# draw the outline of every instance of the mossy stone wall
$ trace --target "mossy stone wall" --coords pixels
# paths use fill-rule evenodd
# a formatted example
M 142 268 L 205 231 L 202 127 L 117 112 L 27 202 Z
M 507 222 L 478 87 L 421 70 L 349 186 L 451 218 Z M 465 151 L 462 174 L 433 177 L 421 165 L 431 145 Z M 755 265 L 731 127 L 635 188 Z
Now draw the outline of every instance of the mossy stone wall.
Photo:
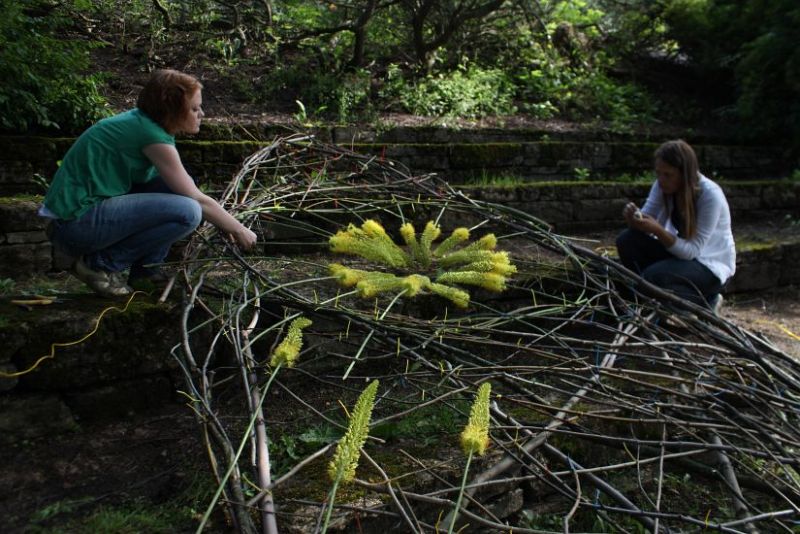
M 454 184 L 502 176 L 515 176 L 521 181 L 575 180 L 580 176 L 594 180 L 611 179 L 623 174 L 640 175 L 652 169 L 652 155 L 658 143 L 654 141 L 559 139 L 525 137 L 523 132 L 509 132 L 505 140 L 497 141 L 498 136 L 488 136 L 480 131 L 462 132 L 447 130 L 405 129 L 401 140 L 396 130 L 373 136 L 366 135 L 344 138 L 347 130 L 322 131 L 321 137 L 358 152 L 390 159 L 406 166 L 411 174 L 437 173 Z M 0 136 L 0 195 L 43 192 L 42 179 L 49 180 L 74 139 Z M 696 148 L 703 172 L 709 176 L 734 180 L 775 178 L 789 174 L 794 168 L 780 147 L 713 144 L 696 144 Z M 264 140 L 207 139 L 200 137 L 178 140 L 178 148 L 188 170 L 200 184 L 219 187 L 236 174 L 245 158 L 268 143 Z

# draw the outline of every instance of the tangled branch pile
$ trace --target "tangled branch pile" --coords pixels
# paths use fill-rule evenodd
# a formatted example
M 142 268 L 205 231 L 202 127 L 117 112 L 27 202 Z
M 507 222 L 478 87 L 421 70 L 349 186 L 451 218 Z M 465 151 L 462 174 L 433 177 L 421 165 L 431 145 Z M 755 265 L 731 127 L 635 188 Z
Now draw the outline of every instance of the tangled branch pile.
M 250 157 L 224 194 L 225 204 L 265 238 L 264 253 L 242 256 L 210 227 L 190 243 L 182 274 L 188 287 L 181 346 L 175 349 L 219 486 L 203 522 L 217 506 L 238 531 L 253 533 L 260 522 L 266 531 L 301 532 L 345 527 L 356 521 L 364 531 L 428 532 L 466 526 L 479 531 L 675 531 L 705 528 L 726 532 L 791 531 L 796 528 L 800 498 L 800 427 L 800 365 L 759 337 L 644 283 L 614 262 L 570 243 L 534 216 L 505 205 L 474 201 L 433 176 L 417 177 L 394 163 L 300 137 L 280 139 Z M 370 220 L 378 222 L 395 243 L 412 242 L 398 233 L 434 222 L 445 236 L 464 226 L 474 235 L 495 234 L 498 250 L 507 251 L 516 270 L 499 293 L 472 286 L 466 309 L 430 291 L 399 299 L 406 287 L 364 295 L 341 286 L 328 269 L 343 258 L 331 250 L 330 237 Z M 356 417 L 369 434 L 348 460 L 358 464 L 349 482 L 328 468 L 339 438 L 355 433 L 349 411 L 368 383 L 375 390 L 371 415 Z M 490 383 L 488 447 L 460 447 L 479 385 Z M 406 277 L 411 274 L 361 256 L 347 257 L 348 268 Z M 294 358 L 273 358 L 277 346 Z

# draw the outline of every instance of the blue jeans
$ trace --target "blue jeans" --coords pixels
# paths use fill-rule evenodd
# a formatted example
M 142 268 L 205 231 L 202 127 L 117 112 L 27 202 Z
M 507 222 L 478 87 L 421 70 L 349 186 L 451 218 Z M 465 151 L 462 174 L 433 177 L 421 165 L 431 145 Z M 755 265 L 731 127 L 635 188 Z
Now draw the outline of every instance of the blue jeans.
M 71 256 L 83 256 L 88 268 L 114 273 L 133 267 L 131 271 L 143 269 L 144 265 L 162 263 L 166 257 L 172 244 L 190 234 L 201 223 L 202 211 L 198 202 L 191 198 L 169 192 L 135 192 L 104 200 L 79 217 L 70 221 L 53 220 L 52 239 L 54 245 Z M 154 190 L 169 190 L 155 184 Z
M 657 240 L 637 230 L 627 229 L 617 237 L 616 244 L 621 263 L 629 269 L 639 274 L 647 281 L 663 289 L 670 291 L 687 300 L 700 305 L 707 305 L 722 289 L 723 284 L 715 274 L 697 260 L 684 260 L 675 257 Z

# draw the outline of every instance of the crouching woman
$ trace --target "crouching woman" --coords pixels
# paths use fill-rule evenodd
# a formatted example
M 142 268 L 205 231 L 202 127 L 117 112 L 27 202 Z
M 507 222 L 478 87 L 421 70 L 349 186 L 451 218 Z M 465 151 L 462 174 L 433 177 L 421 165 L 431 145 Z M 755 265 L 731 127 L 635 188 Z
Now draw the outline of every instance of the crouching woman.
M 729 207 L 722 188 L 699 172 L 696 154 L 690 145 L 680 139 L 664 143 L 655 152 L 655 179 L 642 209 L 630 202 L 623 208 L 623 217 L 628 226 L 618 237 L 616 242 L 620 260 L 626 267 L 640 274 L 644 279 L 693 303 L 708 306 L 717 311 L 722 299 L 720 293 L 724 285 L 734 273 L 736 256 Z
M 173 70 L 159 70 L 154 72 L 139 95 L 136 108 L 102 120 L 85 131 L 67 152 L 46 195 L 40 214 L 51 219 L 49 235 L 55 247 L 76 259 L 71 272 L 96 292 L 105 296 L 124 296 L 132 292 L 129 284 L 141 279 L 156 280 L 164 276 L 157 265 L 163 262 L 173 243 L 187 236 L 205 219 L 232 236 L 240 247 L 247 250 L 255 244 L 256 235 L 227 212 L 214 200 L 200 191 L 185 169 L 175 145 L 175 134 L 199 132 L 202 116 L 202 86 L 195 77 Z M 127 270 L 127 281 L 122 274 Z

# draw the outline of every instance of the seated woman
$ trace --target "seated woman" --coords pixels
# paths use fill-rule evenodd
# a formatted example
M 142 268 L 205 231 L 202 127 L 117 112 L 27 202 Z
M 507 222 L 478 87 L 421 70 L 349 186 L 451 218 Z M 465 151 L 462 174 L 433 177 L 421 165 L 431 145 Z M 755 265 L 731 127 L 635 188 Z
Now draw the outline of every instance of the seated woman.
M 96 292 L 105 296 L 123 296 L 132 292 L 120 274 L 130 268 L 128 282 L 163 277 L 157 265 L 163 262 L 172 244 L 188 235 L 205 219 L 232 236 L 241 249 L 249 249 L 256 243 L 256 235 L 223 209 L 217 202 L 200 191 L 185 169 L 175 146 L 175 135 L 179 133 L 198 133 L 202 116 L 202 84 L 192 76 L 172 70 L 159 70 L 154 72 L 139 95 L 136 108 L 102 120 L 85 131 L 67 152 L 46 195 L 40 214 L 51 219 L 49 234 L 54 246 L 68 255 L 77 258 L 71 272 Z
M 655 169 L 656 177 L 644 206 L 639 210 L 635 204 L 629 203 L 623 208 L 623 216 L 628 226 L 618 237 L 616 243 L 621 262 L 628 268 L 642 275 L 645 280 L 697 304 L 706 305 L 717 311 L 721 300 L 720 290 L 735 271 L 735 247 L 732 233 L 729 206 L 722 190 L 716 183 L 699 173 L 696 154 L 690 145 L 680 139 L 664 143 L 655 151 Z

